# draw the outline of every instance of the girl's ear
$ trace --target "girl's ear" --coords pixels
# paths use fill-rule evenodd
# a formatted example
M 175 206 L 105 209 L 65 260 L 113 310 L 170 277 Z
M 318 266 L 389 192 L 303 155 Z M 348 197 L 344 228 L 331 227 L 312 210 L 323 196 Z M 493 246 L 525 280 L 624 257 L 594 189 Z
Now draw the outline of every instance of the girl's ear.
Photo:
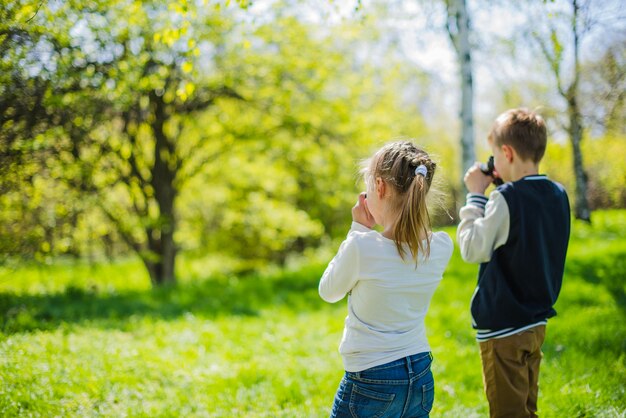
M 376 188 L 377 196 L 379 200 L 382 199 L 385 195 L 386 189 L 386 185 L 382 178 L 378 177 L 376 179 Z

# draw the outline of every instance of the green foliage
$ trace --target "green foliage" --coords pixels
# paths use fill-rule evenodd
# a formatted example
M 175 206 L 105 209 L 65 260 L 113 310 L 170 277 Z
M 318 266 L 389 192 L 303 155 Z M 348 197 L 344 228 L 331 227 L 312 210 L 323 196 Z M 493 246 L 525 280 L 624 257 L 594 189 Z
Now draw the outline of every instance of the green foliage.
M 262 276 L 243 276 L 228 274 L 201 275 L 192 281 L 183 273 L 179 285 L 152 289 L 139 262 L 130 261 L 104 267 L 57 265 L 38 273 L 28 266 L 0 274 L 0 414 L 39 416 L 178 416 L 253 417 L 276 416 L 327 417 L 343 369 L 337 349 L 345 315 L 345 301 L 330 306 L 319 299 L 316 286 L 325 265 L 315 265 Z M 623 283 L 624 265 L 623 231 L 626 227 L 625 211 L 597 212 L 592 226 L 575 220 L 562 292 L 556 307 L 559 315 L 549 321 L 541 372 L 539 410 L 546 417 L 579 416 L 620 417 L 626 410 L 626 338 L 624 301 L 614 297 L 609 283 Z M 487 408 L 482 389 L 479 353 L 469 322 L 468 302 L 475 284 L 477 266 L 463 263 L 457 250 L 436 293 L 427 318 L 428 333 L 435 359 L 433 366 L 437 389 L 433 415 L 448 417 L 487 415 Z M 445 230 L 454 237 L 453 227 Z
M 207 8 L 188 2 L 176 3 L 123 0 L 111 2 L 44 4 L 28 25 L 19 17 L 30 13 L 32 5 L 16 6 L 6 24 L 8 28 L 21 27 L 24 35 L 4 35 L 2 90 L 3 94 L 0 146 L 13 156 L 0 174 L 6 187 L 0 212 L 0 248 L 3 256 L 48 260 L 62 254 L 97 257 L 119 255 L 134 249 L 147 263 L 160 261 L 165 238 L 173 228 L 176 245 L 184 250 L 219 252 L 247 260 L 252 268 L 267 261 L 283 263 L 289 254 L 344 234 L 350 208 L 357 193 L 355 170 L 357 160 L 368 155 L 372 145 L 399 135 L 419 137 L 426 132 L 413 101 L 404 103 L 395 92 L 420 87 L 419 71 L 390 53 L 383 65 L 362 58 L 356 53 L 377 36 L 373 28 L 348 22 L 323 31 L 294 17 L 289 5 L 277 3 L 266 22 L 246 25 L 236 9 L 218 1 Z
M 623 159 L 610 157 L 616 155 L 621 155 L 626 152 L 626 137 L 616 134 L 609 134 L 599 138 L 586 138 L 582 145 L 585 168 L 589 180 L 589 200 L 592 209 L 609 208 L 622 208 L 626 206 L 626 190 L 624 186 L 626 179 L 626 163 Z M 571 146 L 550 141 L 540 169 L 565 186 L 570 196 L 570 201 L 574 201 L 575 193 Z
M 22 1 L 0 3 L 0 265 L 26 259 L 50 264 L 63 255 L 103 260 L 134 252 L 153 264 L 164 258 L 159 251 L 172 231 L 176 247 L 201 259 L 209 252 L 243 271 L 287 262 L 291 256 L 343 236 L 357 191 L 356 165 L 382 142 L 399 137 L 412 137 L 436 158 L 444 208 L 455 217 L 460 199 L 459 147 L 452 129 L 435 128 L 421 117 L 424 111 L 434 78 L 421 72 L 416 63 L 398 54 L 392 31 L 379 27 L 373 14 L 363 14 L 363 19 L 328 25 L 314 24 L 302 16 L 299 2 L 275 2 L 261 17 L 248 15 L 249 1 L 180 2 L 123 0 L 107 0 L 54 2 Z M 583 141 L 583 150 L 590 181 L 590 197 L 593 208 L 624 207 L 625 164 L 605 155 L 623 155 L 625 140 L 617 127 L 602 138 Z M 574 195 L 570 150 L 551 142 L 544 167 Z M 509 83 L 505 104 L 520 105 L 522 92 L 536 92 L 544 86 Z M 606 90 L 611 91 L 621 60 L 617 48 Z M 451 218 L 443 211 L 436 223 L 449 223 Z M 617 105 L 612 124 L 622 126 Z M 552 38 L 555 52 L 562 50 L 557 38 Z

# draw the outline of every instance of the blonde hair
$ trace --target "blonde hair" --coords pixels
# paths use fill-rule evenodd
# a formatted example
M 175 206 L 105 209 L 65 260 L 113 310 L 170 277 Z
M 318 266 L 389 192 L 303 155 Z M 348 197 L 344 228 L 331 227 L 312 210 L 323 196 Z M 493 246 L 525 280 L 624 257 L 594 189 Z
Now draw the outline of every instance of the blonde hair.
M 499 146 L 504 144 L 512 146 L 523 160 L 531 160 L 535 163 L 539 163 L 545 152 L 547 141 L 547 131 L 545 123 L 542 117 L 537 113 L 524 108 L 508 110 L 500 115 L 496 120 L 488 136 L 488 140 Z
M 393 208 L 397 214 L 393 230 L 393 238 L 401 258 L 405 259 L 406 251 L 403 243 L 408 246 L 412 258 L 417 264 L 420 251 L 427 258 L 430 253 L 430 245 L 429 234 L 431 229 L 429 213 L 426 202 L 426 196 L 430 188 L 436 168 L 436 163 L 432 161 L 426 152 L 408 141 L 397 141 L 385 145 L 373 155 L 371 159 L 365 162 L 362 172 L 365 176 L 366 181 L 371 182 L 380 177 L 394 191 L 391 195 Z M 426 168 L 426 175 L 416 174 L 416 168 L 423 164 Z M 425 246 L 420 236 L 427 237 Z

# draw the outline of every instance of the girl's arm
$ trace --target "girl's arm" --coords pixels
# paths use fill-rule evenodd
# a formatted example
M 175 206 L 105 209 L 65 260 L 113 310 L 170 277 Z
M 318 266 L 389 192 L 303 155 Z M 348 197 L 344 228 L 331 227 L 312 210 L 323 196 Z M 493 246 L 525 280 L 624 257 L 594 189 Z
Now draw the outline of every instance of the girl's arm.
M 358 231 L 364 232 L 370 229 L 356 222 L 353 222 L 347 238 L 341 245 L 337 254 L 331 261 L 325 271 L 320 281 L 318 290 L 321 298 L 327 302 L 334 303 L 341 300 L 356 284 L 359 271 L 359 254 L 357 242 L 357 237 L 351 232 Z

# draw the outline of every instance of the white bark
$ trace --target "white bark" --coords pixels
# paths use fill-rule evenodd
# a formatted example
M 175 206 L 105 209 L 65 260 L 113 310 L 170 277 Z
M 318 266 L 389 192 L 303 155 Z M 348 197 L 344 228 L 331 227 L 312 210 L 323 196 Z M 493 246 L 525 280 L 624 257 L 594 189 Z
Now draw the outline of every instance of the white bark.
M 473 165 L 476 160 L 474 147 L 473 104 L 473 80 L 472 71 L 471 48 L 469 39 L 470 31 L 470 19 L 467 7 L 466 0 L 446 0 L 448 19 L 447 27 L 449 35 L 456 52 L 458 61 L 461 81 L 461 104 L 460 115 L 462 123 L 461 134 L 462 159 L 461 176 L 463 176 L 467 169 Z

